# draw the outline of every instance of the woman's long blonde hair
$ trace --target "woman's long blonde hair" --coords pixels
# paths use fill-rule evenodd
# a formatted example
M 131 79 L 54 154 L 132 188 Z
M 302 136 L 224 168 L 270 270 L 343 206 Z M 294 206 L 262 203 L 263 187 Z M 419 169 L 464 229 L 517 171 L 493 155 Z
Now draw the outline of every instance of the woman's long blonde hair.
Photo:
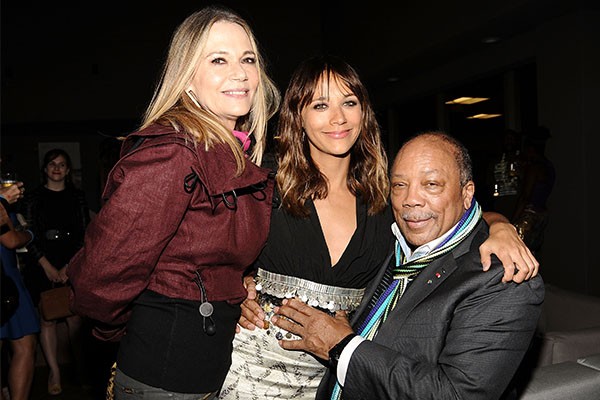
M 169 124 L 179 130 L 186 131 L 197 143 L 204 143 L 206 150 L 216 143 L 226 143 L 231 149 L 236 159 L 238 175 L 244 170 L 245 159 L 238 141 L 211 111 L 198 107 L 185 92 L 193 78 L 201 55 L 205 47 L 210 28 L 217 22 L 226 21 L 240 25 L 247 33 L 257 58 L 256 63 L 259 73 L 259 81 L 250 112 L 237 120 L 236 129 L 248 132 L 254 136 L 255 142 L 250 159 L 260 166 L 266 145 L 267 122 L 277 111 L 280 101 L 280 94 L 275 84 L 266 73 L 264 61 L 259 52 L 257 41 L 249 24 L 240 16 L 230 9 L 220 6 L 208 6 L 194 13 L 185 19 L 176 30 L 171 40 L 167 58 L 160 79 L 150 103 L 145 113 L 140 129 L 145 128 L 154 123 Z
M 279 122 L 276 140 L 278 164 L 277 181 L 283 207 L 295 216 L 307 216 L 309 212 L 305 202 L 309 199 L 322 199 L 328 196 L 328 182 L 311 158 L 308 142 L 303 131 L 302 110 L 312 102 L 315 92 L 321 87 L 321 82 L 337 81 L 346 86 L 357 97 L 362 109 L 362 116 L 359 136 L 350 152 L 350 165 L 347 178 L 347 186 L 353 194 L 360 195 L 362 200 L 368 205 L 369 214 L 378 213 L 386 207 L 389 194 L 388 162 L 386 153 L 381 140 L 381 133 L 365 87 L 355 70 L 343 60 L 335 56 L 317 56 L 304 61 L 295 71 L 286 90 L 279 117 Z

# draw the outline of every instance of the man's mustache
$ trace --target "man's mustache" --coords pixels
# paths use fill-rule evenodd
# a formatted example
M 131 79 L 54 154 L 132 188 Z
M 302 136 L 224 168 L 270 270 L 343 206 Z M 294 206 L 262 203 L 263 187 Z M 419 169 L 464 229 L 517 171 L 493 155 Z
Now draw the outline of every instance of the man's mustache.
M 415 222 L 424 220 L 432 218 L 435 218 L 436 215 L 434 213 L 430 212 L 422 213 L 424 212 L 417 213 L 408 211 L 404 211 L 406 212 L 401 213 L 401 218 L 404 220 L 411 222 Z

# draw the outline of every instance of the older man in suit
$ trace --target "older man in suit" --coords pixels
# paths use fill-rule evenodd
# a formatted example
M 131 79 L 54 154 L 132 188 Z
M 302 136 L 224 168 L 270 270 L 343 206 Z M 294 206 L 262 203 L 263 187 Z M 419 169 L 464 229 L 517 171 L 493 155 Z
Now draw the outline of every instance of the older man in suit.
M 470 157 L 464 146 L 451 136 L 441 132 L 430 132 L 414 136 L 399 150 L 391 170 L 391 199 L 396 222 L 392 227 L 397 239 L 396 250 L 382 267 L 378 277 L 368 289 L 361 305 L 350 322 L 342 311 L 333 317 L 293 299 L 287 300 L 277 311 L 276 325 L 300 336 L 301 340 L 279 342 L 282 347 L 292 350 L 306 350 L 329 362 L 331 367 L 320 386 L 316 399 L 478 399 L 487 400 L 500 398 L 508 387 L 531 341 L 540 312 L 544 294 L 543 282 L 539 275 L 524 283 L 502 282 L 503 268 L 496 258 L 488 273 L 483 273 L 478 248 L 488 236 L 488 226 L 481 217 L 481 210 L 474 197 L 475 190 Z

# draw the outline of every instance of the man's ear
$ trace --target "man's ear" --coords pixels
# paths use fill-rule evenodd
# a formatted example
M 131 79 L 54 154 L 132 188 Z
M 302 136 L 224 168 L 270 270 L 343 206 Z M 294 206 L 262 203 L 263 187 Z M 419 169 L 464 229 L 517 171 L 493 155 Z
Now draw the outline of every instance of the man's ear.
M 462 191 L 463 201 L 463 205 L 466 211 L 470 207 L 475 193 L 475 185 L 473 181 L 469 181 L 463 186 Z

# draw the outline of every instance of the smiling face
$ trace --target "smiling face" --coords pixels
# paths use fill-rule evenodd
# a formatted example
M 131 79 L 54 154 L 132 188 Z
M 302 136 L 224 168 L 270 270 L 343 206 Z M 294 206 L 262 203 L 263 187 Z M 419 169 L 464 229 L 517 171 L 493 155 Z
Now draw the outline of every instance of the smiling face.
M 65 180 L 70 170 L 68 167 L 68 164 L 65 158 L 61 154 L 53 159 L 47 164 L 45 168 L 45 172 L 48 178 L 48 181 L 61 182 Z
M 452 145 L 439 139 L 428 136 L 423 136 L 415 139 L 405 145 L 398 154 L 394 162 L 391 172 L 391 181 L 392 187 L 391 200 L 396 222 L 402 233 L 408 242 L 415 247 L 425 244 L 441 236 L 452 228 L 458 222 L 465 211 L 470 206 L 474 193 L 474 183 L 470 180 L 463 187 L 460 181 L 461 175 Z
M 246 32 L 240 25 L 224 21 L 220 21 L 213 24 L 209 32 L 205 47 L 200 57 L 197 68 L 192 81 L 188 89 L 193 92 L 193 96 L 200 106 L 217 115 L 227 127 L 233 130 L 238 118 L 249 113 L 259 81 L 259 74 L 257 66 L 257 56 L 254 51 L 249 37 Z
M 323 157 L 344 157 L 349 155 L 350 150 L 356 141 L 360 133 L 362 109 L 357 97 L 338 79 L 332 76 L 328 81 L 322 79 L 317 83 L 318 88 L 315 92 L 312 100 L 302 111 L 303 128 L 309 141 L 311 156 L 316 162 Z

